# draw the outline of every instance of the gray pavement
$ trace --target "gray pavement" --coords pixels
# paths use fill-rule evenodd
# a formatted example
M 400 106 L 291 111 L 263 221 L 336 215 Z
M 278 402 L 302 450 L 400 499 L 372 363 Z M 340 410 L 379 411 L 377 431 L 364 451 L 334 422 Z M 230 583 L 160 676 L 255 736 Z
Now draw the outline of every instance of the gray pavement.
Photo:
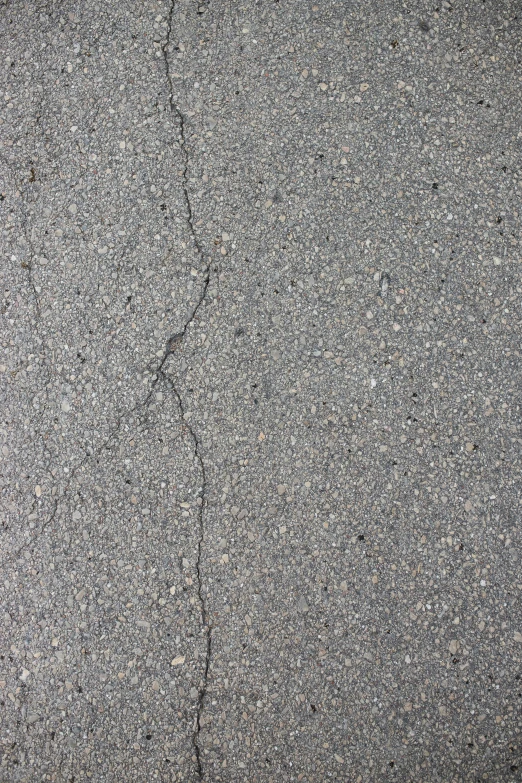
M 499 783 L 522 780 L 521 442 L 521 129 L 520 6 L 514 2 L 267 2 L 27 1 L 0 5 L 2 95 L 0 157 L 2 231 L 1 382 L 0 782 L 104 781 L 302 782 Z

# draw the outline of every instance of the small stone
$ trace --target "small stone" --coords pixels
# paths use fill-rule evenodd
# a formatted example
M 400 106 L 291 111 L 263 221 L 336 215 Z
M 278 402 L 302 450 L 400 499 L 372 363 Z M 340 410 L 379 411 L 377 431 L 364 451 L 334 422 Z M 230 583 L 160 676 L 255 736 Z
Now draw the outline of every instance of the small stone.
M 522 643 L 522 633 L 518 632 L 514 632 L 514 641 L 521 643 Z
M 459 645 L 459 642 L 454 639 L 450 641 L 449 646 L 449 651 L 452 655 L 456 653 L 458 649 Z
M 301 596 L 298 601 L 297 608 L 299 612 L 304 613 L 308 612 L 309 608 L 306 600 L 304 596 Z
M 70 412 L 71 408 L 69 401 L 65 400 L 61 402 L 61 408 L 64 413 Z
M 37 497 L 41 497 L 42 491 L 40 486 L 38 485 L 36 485 L 35 489 L 35 493 Z
M 183 655 L 177 655 L 171 662 L 171 666 L 177 666 L 182 665 L 185 661 L 185 656 Z
M 367 83 L 362 83 L 360 86 L 360 92 L 364 92 L 368 90 L 369 86 L 369 84 Z

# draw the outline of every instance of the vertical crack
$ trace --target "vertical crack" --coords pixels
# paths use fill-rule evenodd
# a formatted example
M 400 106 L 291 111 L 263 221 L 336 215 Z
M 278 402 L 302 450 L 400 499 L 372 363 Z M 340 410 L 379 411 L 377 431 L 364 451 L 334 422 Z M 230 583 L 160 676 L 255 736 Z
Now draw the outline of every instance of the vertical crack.
M 36 254 L 32 238 L 28 228 L 29 218 L 26 210 L 22 205 L 22 229 L 25 237 L 28 249 L 28 259 L 21 265 L 27 270 L 28 274 L 29 287 L 31 288 L 35 301 L 36 323 L 41 319 L 40 301 L 36 286 L 34 279 L 34 259 L 36 258 Z
M 188 430 L 193 442 L 195 459 L 198 465 L 201 477 L 200 495 L 197 499 L 198 505 L 198 532 L 197 555 L 195 566 L 197 582 L 197 591 L 203 630 L 205 637 L 205 660 L 201 683 L 198 688 L 195 722 L 192 740 L 198 778 L 203 781 L 204 777 L 200 743 L 201 721 L 205 703 L 212 650 L 212 628 L 209 618 L 206 598 L 204 593 L 201 568 L 205 530 L 204 519 L 206 504 L 207 476 L 199 439 L 194 429 L 185 419 L 185 411 L 182 397 L 173 382 L 169 379 L 173 393 L 177 401 L 181 418 Z M 167 19 L 167 33 L 162 45 L 162 50 L 169 93 L 169 106 L 172 116 L 176 118 L 179 130 L 178 140 L 183 162 L 182 183 L 186 212 L 186 220 L 192 240 L 203 266 L 203 284 L 199 298 L 192 310 L 181 331 L 170 338 L 156 373 L 156 383 L 163 374 L 163 368 L 170 355 L 176 352 L 182 343 L 188 328 L 205 300 L 210 280 L 211 262 L 210 255 L 206 259 L 195 229 L 192 205 L 188 185 L 189 153 L 186 145 L 185 126 L 185 116 L 174 100 L 174 89 L 168 53 L 171 41 L 173 18 L 177 0 L 170 0 Z
M 203 590 L 203 583 L 201 569 L 201 562 L 203 549 L 204 531 L 204 515 L 205 511 L 207 482 L 205 464 L 201 453 L 200 442 L 194 430 L 190 424 L 186 423 L 187 428 L 193 441 L 195 458 L 199 467 L 201 478 L 200 494 L 197 498 L 198 507 L 198 533 L 197 556 L 195 565 L 197 582 L 197 590 L 200 607 L 202 624 L 205 635 L 205 660 L 201 684 L 198 689 L 197 705 L 195 723 L 192 739 L 197 768 L 198 779 L 203 780 L 203 770 L 199 740 L 199 736 L 201 729 L 201 719 L 206 696 L 207 685 L 212 649 L 212 629 L 209 619 L 206 599 Z M 170 380 L 171 388 L 178 404 L 181 418 L 184 422 L 185 411 L 182 398 L 174 384 Z

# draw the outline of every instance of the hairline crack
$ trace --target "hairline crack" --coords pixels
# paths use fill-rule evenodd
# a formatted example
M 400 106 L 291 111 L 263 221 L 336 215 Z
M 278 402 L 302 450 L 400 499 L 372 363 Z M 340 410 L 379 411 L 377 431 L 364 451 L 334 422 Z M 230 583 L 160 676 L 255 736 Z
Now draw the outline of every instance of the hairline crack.
M 185 116 L 174 100 L 174 89 L 168 53 L 171 41 L 173 18 L 177 0 L 170 0 L 167 16 L 167 32 L 161 47 L 169 93 L 169 106 L 172 116 L 177 118 L 179 130 L 178 142 L 183 161 L 182 183 L 188 226 L 194 245 L 200 258 L 204 263 L 204 277 L 202 289 L 198 300 L 180 332 L 172 336 L 168 341 L 164 354 L 156 371 L 156 382 L 164 375 L 163 368 L 170 355 L 174 353 L 183 340 L 187 331 L 205 300 L 210 280 L 211 264 L 210 255 L 205 262 L 205 255 L 198 239 L 194 223 L 192 204 L 188 188 L 189 153 L 185 141 Z M 182 397 L 173 381 L 169 378 L 172 390 L 178 405 L 181 419 L 184 423 L 193 441 L 195 459 L 199 467 L 201 478 L 201 495 L 199 496 L 197 557 L 195 565 L 198 597 L 206 645 L 204 670 L 198 692 L 194 730 L 192 736 L 192 743 L 196 760 L 197 775 L 200 780 L 204 779 L 200 745 L 201 719 L 205 703 L 212 648 L 212 628 L 208 613 L 207 604 L 204 594 L 201 567 L 205 529 L 204 522 L 207 482 L 205 465 L 202 454 L 200 442 L 195 430 L 185 418 L 185 411 Z M 152 385 L 151 394 L 156 383 Z

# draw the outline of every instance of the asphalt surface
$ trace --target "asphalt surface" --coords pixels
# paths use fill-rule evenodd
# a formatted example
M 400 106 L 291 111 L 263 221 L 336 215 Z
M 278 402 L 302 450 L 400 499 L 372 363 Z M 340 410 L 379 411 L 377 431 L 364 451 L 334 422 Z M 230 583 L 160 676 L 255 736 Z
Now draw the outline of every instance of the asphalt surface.
M 522 780 L 521 367 L 520 183 L 522 91 L 520 6 L 514 2 L 300 2 L 147 1 L 11 2 L 0 5 L 2 108 L 0 112 L 1 233 L 1 392 L 0 781 L 110 781 L 301 782 L 500 783 Z

